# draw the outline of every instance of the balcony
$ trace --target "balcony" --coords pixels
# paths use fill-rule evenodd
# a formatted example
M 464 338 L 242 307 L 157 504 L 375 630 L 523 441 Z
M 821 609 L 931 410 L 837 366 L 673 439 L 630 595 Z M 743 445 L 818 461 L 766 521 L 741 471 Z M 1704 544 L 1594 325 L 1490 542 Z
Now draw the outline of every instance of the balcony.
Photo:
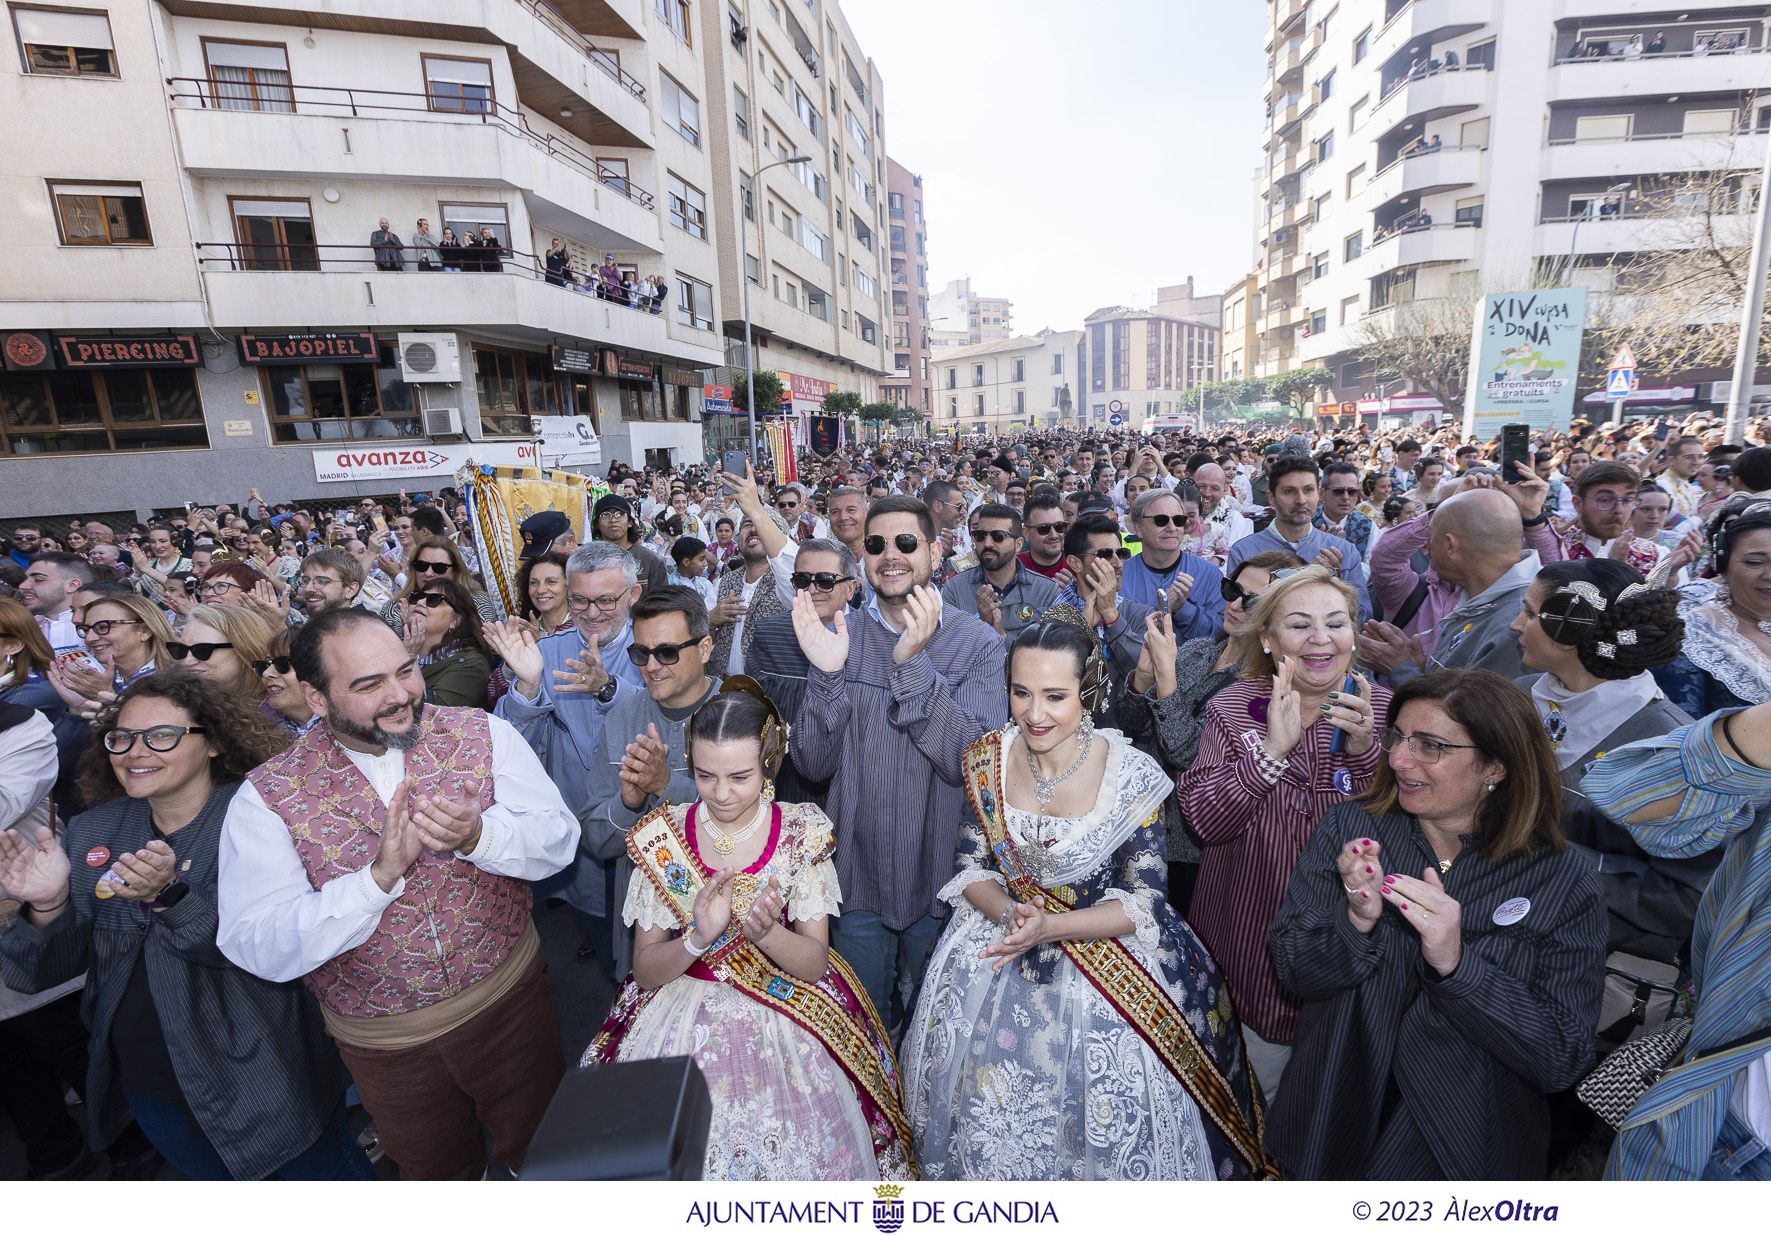
M 1762 168 L 1768 142 L 1764 133 L 1731 133 L 1723 132 L 1643 136 L 1624 140 L 1580 141 L 1573 139 L 1551 141 L 1544 157 L 1543 180 L 1615 180 L 1642 176 L 1687 174 L 1698 168 Z
M 1262 319 L 1262 333 L 1291 330 L 1307 321 L 1306 310 L 1301 306 L 1282 302 L 1279 304 L 1270 306 Z
M 646 37 L 640 0 L 375 0 L 332 0 L 294 12 L 288 0 L 164 0 L 164 7 L 175 15 L 299 26 L 312 30 L 380 34 L 430 40 L 447 39 L 507 46 L 519 99 L 549 117 L 571 112 L 561 125 L 586 143 L 615 146 L 650 146 L 651 126 L 643 83 L 620 67 L 620 53 L 593 41 L 592 36 L 635 39 Z M 337 63 L 341 44 L 323 37 L 315 51 L 306 54 L 300 46 L 291 47 L 291 70 L 298 81 L 322 76 L 315 69 Z
M 1450 263 L 1467 263 L 1475 261 L 1480 248 L 1481 228 L 1459 224 L 1437 224 L 1394 233 L 1371 243 L 1353 263 L 1361 277 L 1376 277 L 1394 270 L 1423 265 Z
M 1282 34 L 1305 15 L 1308 7 L 1308 0 L 1276 0 L 1274 11 L 1274 30 Z
M 1495 21 L 1496 0 L 1414 0 L 1393 17 L 1374 35 L 1370 55 L 1373 63 L 1384 64 L 1397 54 L 1424 55 L 1438 43 L 1465 35 Z
M 1404 77 L 1394 84 L 1360 125 L 1356 135 L 1362 138 L 1381 139 L 1395 130 L 1419 130 L 1433 120 L 1482 107 L 1488 103 L 1492 76 L 1485 66 L 1475 65 Z
M 538 256 L 522 252 L 505 252 L 499 272 L 378 271 L 369 246 L 252 246 L 200 242 L 196 245 L 216 326 L 302 329 L 320 322 L 389 329 L 528 329 L 538 336 L 569 336 L 624 350 L 654 354 L 708 367 L 725 363 L 719 337 L 676 325 L 673 299 L 657 315 L 546 282 Z M 311 267 L 306 269 L 244 268 L 253 265 Z
M 1376 210 L 1405 197 L 1417 198 L 1428 194 L 1473 186 L 1481 180 L 1484 152 L 1480 147 L 1442 147 L 1402 157 L 1380 170 L 1355 192 L 1354 205 L 1361 210 Z
M 1269 234 L 1283 230 L 1296 224 L 1303 216 L 1308 214 L 1309 206 L 1300 200 L 1277 205 L 1268 211 L 1267 230 Z
M 1559 57 L 1550 72 L 1548 99 L 1552 102 L 1577 99 L 1673 95 L 1762 90 L 1771 71 L 1771 47 L 1753 45 L 1727 54 L 1685 51 L 1633 56 Z
M 1275 108 L 1272 118 L 1272 132 L 1281 139 L 1287 137 L 1310 115 L 1315 111 L 1316 103 L 1304 95 L 1293 95 L 1284 101 L 1283 105 Z
M 1573 255 L 1689 249 L 1713 243 L 1725 248 L 1747 248 L 1752 240 L 1753 217 L 1747 213 L 1710 216 L 1695 214 L 1670 217 L 1662 214 L 1620 215 L 1607 217 L 1545 218 L 1538 227 L 1535 248 L 1539 256 L 1564 257 Z M 1708 225 L 1714 224 L 1715 235 L 1713 241 L 1705 236 Z
M 546 204 L 546 212 L 579 220 L 573 231 L 596 248 L 659 252 L 662 237 L 654 199 L 570 139 L 538 133 L 523 112 L 489 101 L 467 101 L 478 111 L 432 110 L 429 95 L 338 87 L 286 87 L 282 96 L 290 110 L 239 110 L 216 106 L 216 81 L 176 77 L 168 80 L 174 120 L 186 168 L 200 175 L 392 180 L 513 186 Z

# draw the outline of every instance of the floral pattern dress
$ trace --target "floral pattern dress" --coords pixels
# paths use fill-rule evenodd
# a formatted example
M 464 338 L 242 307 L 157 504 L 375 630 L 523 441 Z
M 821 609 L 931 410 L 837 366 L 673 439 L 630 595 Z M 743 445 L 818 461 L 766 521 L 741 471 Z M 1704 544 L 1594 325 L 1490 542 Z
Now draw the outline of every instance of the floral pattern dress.
M 1145 1041 L 1056 945 L 1040 945 L 995 973 L 980 951 L 1000 937 L 1000 927 L 972 906 L 962 893 L 977 882 L 1005 883 L 990 860 L 982 827 L 969 810 L 960 832 L 959 873 L 939 893 L 955 911 L 933 953 L 904 1049 L 905 1100 L 923 1178 L 1021 1180 L 1146 1179 L 1214 1180 L 1236 1173 L 1233 1160 L 1215 1149 L 1199 1107 Z M 1140 964 L 1167 989 L 1248 1110 L 1253 1102 L 1237 1024 L 1221 975 L 1200 941 L 1166 902 L 1166 859 L 1157 809 L 1174 787 L 1159 765 L 1116 731 L 1100 730 L 1110 749 L 1094 810 L 1079 819 L 1044 819 L 1009 805 L 1006 818 L 1011 837 L 1047 888 L 1069 887 L 1077 894 L 1076 909 L 1115 900 L 1134 926 L 1121 940 Z M 1011 725 L 1002 742 L 1003 759 L 1021 758 Z
M 869 1126 L 850 1078 L 821 1041 L 794 1022 L 697 966 L 645 998 L 631 978 L 624 984 L 608 1023 L 621 1025 L 618 1061 L 693 1055 L 710 1089 L 712 1116 L 703 1177 L 714 1181 L 855 1180 L 910 1177 L 902 1149 L 882 1167 Z M 777 877 L 786 902 L 784 921 L 799 922 L 837 914 L 842 896 L 834 864 L 832 823 L 817 806 L 782 804 L 781 823 L 734 897 L 734 916 L 745 913 L 756 891 Z M 627 926 L 676 931 L 678 921 L 648 878 L 633 878 L 622 918 Z M 687 807 L 672 807 L 672 820 L 694 850 L 695 835 L 685 824 Z M 594 1065 L 593 1049 L 582 1060 L 583 1067 Z

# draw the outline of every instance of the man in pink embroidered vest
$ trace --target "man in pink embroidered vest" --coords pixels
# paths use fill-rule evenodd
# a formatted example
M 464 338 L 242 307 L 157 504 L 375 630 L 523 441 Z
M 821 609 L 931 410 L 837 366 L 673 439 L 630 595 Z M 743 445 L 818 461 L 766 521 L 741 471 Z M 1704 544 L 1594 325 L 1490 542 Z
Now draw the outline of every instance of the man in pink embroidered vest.
M 534 926 L 528 884 L 566 867 L 577 851 L 581 829 L 533 753 L 509 724 L 474 708 L 426 707 L 422 677 L 411 653 L 374 613 L 347 607 L 327 612 L 304 627 L 291 650 L 294 670 L 320 724 L 250 774 L 226 816 L 220 857 L 218 946 L 234 963 L 271 982 L 301 978 L 316 998 L 387 1151 L 407 1178 L 479 1178 L 486 1170 L 484 1132 L 490 1131 L 494 1158 L 516 1171 L 564 1069 L 559 1034 Z

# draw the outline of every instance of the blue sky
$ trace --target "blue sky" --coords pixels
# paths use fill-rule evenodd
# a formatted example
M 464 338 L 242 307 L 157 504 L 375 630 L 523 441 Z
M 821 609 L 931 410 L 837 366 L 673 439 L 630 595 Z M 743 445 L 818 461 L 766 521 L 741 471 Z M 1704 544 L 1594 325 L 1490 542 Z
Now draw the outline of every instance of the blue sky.
M 1195 276 L 1201 292 L 1218 292 L 1250 267 L 1255 173 L 1262 154 L 1265 6 L 1252 0 L 846 0 L 843 7 L 858 38 L 885 78 L 887 152 L 924 178 L 932 291 L 967 274 L 978 292 L 1012 298 L 1017 332 L 1077 327 L 1092 310 L 1111 303 L 1150 304 L 1156 287 Z

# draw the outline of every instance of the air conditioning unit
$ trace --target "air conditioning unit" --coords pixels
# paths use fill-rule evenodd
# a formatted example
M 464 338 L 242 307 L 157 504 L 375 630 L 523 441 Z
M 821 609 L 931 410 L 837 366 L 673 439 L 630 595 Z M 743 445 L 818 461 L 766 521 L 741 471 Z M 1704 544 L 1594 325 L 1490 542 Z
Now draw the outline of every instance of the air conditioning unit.
M 426 408 L 423 413 L 424 432 L 430 437 L 463 436 L 464 432 L 460 409 L 451 407 Z
M 397 338 L 402 379 L 410 383 L 457 383 L 462 380 L 461 363 L 457 336 L 445 333 L 402 333 Z

